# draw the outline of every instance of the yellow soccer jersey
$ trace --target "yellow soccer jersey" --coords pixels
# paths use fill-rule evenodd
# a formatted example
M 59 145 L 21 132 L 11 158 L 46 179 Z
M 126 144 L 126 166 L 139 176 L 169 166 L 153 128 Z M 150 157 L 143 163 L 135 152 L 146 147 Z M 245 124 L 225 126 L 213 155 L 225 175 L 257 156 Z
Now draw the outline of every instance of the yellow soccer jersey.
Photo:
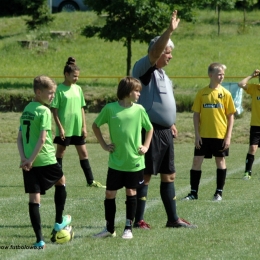
M 213 138 L 224 139 L 226 134 L 227 128 L 227 118 L 226 116 L 230 114 L 234 114 L 236 110 L 234 104 L 231 93 L 220 85 L 216 89 L 212 89 L 208 86 L 198 91 L 193 104 L 192 109 L 195 112 L 200 113 L 200 117 L 199 130 L 200 136 L 204 138 Z
M 247 84 L 247 90 L 245 90 L 250 96 L 251 94 L 252 99 L 251 110 L 251 120 L 250 125 L 253 126 L 260 126 L 260 84 Z

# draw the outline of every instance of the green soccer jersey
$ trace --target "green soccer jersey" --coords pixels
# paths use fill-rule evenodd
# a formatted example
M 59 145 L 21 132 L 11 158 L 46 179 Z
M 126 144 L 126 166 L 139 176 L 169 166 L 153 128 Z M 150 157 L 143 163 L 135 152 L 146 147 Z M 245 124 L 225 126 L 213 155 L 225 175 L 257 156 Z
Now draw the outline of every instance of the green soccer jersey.
M 142 145 L 141 131 L 143 127 L 147 131 L 151 130 L 152 126 L 148 116 L 145 110 L 140 104 L 134 104 L 128 108 L 121 107 L 118 102 L 112 102 L 114 103 L 107 104 L 102 110 L 98 116 L 95 121 L 96 125 L 99 127 L 104 124 L 108 123 L 110 136 L 112 142 L 115 146 L 115 151 L 109 154 L 109 159 L 108 166 L 113 169 L 121 171 L 128 171 L 132 172 L 139 171 L 145 168 L 144 159 L 144 155 L 139 155 L 138 150 L 139 146 Z
M 58 109 L 58 116 L 61 123 L 65 131 L 65 136 L 69 137 L 70 136 L 82 136 L 82 108 L 85 104 L 84 96 L 81 87 L 75 84 L 69 86 L 63 85 L 65 84 L 60 84 L 57 88 L 54 98 L 52 102 L 51 107 Z M 56 136 L 60 135 L 58 128 L 56 126 Z
M 33 152 L 38 141 L 40 136 L 41 131 L 45 130 L 47 133 L 45 142 L 41 150 L 38 154 L 34 162 L 33 163 L 33 167 L 38 166 L 42 166 L 49 165 L 57 163 L 55 155 L 55 148 L 52 141 L 51 126 L 51 114 L 50 109 L 38 102 L 30 102 L 25 108 L 20 118 L 20 130 L 22 133 L 22 138 L 24 151 L 26 158 L 29 158 Z

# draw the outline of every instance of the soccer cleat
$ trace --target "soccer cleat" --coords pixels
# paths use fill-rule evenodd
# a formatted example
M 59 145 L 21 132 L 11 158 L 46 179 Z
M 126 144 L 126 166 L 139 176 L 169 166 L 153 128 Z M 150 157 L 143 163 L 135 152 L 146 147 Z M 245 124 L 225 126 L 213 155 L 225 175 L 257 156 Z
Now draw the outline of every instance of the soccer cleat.
M 33 246 L 37 248 L 42 248 L 42 249 L 46 247 L 45 242 L 41 240 L 41 241 L 34 243 L 34 245 Z
M 130 229 L 125 229 L 122 236 L 123 239 L 132 239 L 133 237 L 132 230 Z
M 135 228 L 146 229 L 148 230 L 151 229 L 150 225 L 143 220 L 139 220 L 141 221 L 134 223 L 133 227 Z
M 182 199 L 183 200 L 197 200 L 198 198 L 198 196 L 193 194 L 189 193 L 187 196 Z
M 63 215 L 63 220 L 61 224 L 57 223 L 55 223 L 54 228 L 55 231 L 59 231 L 63 229 L 65 227 L 71 223 L 71 216 L 69 215 L 65 215 L 64 217 Z
M 116 231 L 115 231 L 112 233 L 110 233 L 106 228 L 99 233 L 95 235 L 93 235 L 93 238 L 103 238 L 112 237 L 112 238 L 116 237 Z
M 178 228 L 182 227 L 187 228 L 197 228 L 197 225 L 194 225 L 185 220 L 181 218 L 178 218 L 178 220 L 174 222 L 171 222 L 167 221 L 166 226 L 167 227 L 174 228 Z
M 243 177 L 243 180 L 250 180 L 251 178 L 251 174 L 250 174 L 247 172 L 246 171 Z
M 221 201 L 222 200 L 222 196 L 219 194 L 214 194 L 213 199 L 213 201 Z
M 54 242 L 52 243 L 56 242 L 56 237 L 57 231 L 56 231 L 53 229 L 51 233 L 50 238 L 51 242 Z
M 103 186 L 100 182 L 94 181 L 90 184 L 87 184 L 87 187 L 91 187 L 102 188 L 106 188 L 106 186 Z

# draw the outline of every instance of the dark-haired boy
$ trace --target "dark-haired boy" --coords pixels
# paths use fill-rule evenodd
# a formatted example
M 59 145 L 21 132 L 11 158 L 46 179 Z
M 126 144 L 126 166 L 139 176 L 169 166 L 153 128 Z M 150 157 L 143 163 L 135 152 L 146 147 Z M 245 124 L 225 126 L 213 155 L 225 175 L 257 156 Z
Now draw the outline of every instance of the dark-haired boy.
M 109 156 L 108 169 L 106 185 L 106 197 L 104 202 L 105 212 L 106 226 L 104 230 L 94 236 L 95 238 L 108 237 L 116 237 L 115 224 L 116 205 L 115 200 L 117 190 L 126 187 L 126 221 L 122 239 L 133 239 L 132 228 L 132 224 L 136 210 L 136 188 L 144 182 L 143 175 L 143 170 L 145 166 L 144 161 L 144 155 L 147 151 L 149 147 L 153 132 L 153 128 L 151 124 L 148 116 L 144 108 L 140 105 L 135 103 L 138 99 L 140 95 L 140 91 L 142 87 L 140 81 L 132 77 L 126 77 L 120 81 L 117 92 L 118 102 L 114 102 L 106 105 L 95 120 L 92 126 L 94 132 L 102 148 L 110 153 Z M 108 124 L 110 136 L 112 143 L 107 144 L 102 135 L 99 127 L 104 124 Z M 143 145 L 141 133 L 143 127 L 147 131 Z

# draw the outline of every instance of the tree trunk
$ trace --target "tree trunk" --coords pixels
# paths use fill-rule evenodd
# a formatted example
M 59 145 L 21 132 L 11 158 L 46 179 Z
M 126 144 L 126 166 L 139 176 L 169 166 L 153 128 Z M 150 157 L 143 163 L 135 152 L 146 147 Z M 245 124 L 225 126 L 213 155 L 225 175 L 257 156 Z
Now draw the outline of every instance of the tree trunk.
M 218 35 L 220 35 L 220 11 L 221 9 L 219 5 L 217 6 L 218 14 Z
M 127 64 L 126 75 L 129 76 L 131 75 L 131 59 L 132 55 L 131 44 L 131 39 L 132 41 L 131 37 L 128 37 L 126 41 L 127 53 Z

